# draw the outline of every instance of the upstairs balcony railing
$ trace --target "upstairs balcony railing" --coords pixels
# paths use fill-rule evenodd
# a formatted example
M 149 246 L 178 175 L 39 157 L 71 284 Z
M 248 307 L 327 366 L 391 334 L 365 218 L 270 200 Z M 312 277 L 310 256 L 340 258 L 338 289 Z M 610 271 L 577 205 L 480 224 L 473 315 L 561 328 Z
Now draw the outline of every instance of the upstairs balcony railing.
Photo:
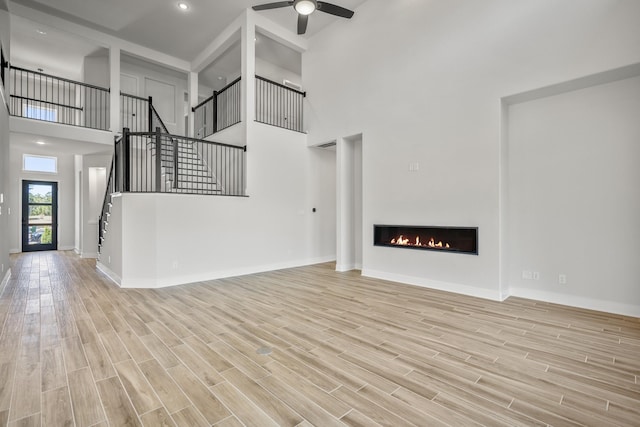
M 151 98 L 146 98 L 120 92 L 120 109 L 121 127 L 130 129 L 133 132 L 147 132 L 153 129 L 150 124 L 150 106 L 152 105 Z
M 262 123 L 300 132 L 304 132 L 303 123 L 303 103 L 306 93 L 283 85 L 265 78 L 256 75 L 256 109 L 255 113 L 256 121 Z
M 239 77 L 219 91 L 214 91 L 213 95 L 202 102 L 192 109 L 194 114 L 195 134 L 196 138 L 204 138 L 240 122 L 241 120 L 241 78 Z
M 102 130 L 109 130 L 110 100 L 109 89 L 54 76 L 37 71 L 33 71 L 18 67 L 10 67 L 10 111 L 13 116 Z
M 256 82 L 256 98 L 255 121 L 299 132 L 304 132 L 303 121 L 303 103 L 306 93 L 265 78 L 260 76 L 255 76 Z M 204 138 L 235 124 L 240 122 L 240 109 L 241 103 L 240 84 L 240 77 L 220 91 L 216 91 L 212 96 L 206 99 L 193 108 L 195 125 L 196 137 Z
M 164 134 L 169 134 L 169 131 L 157 112 L 153 104 L 153 98 L 150 96 L 146 98 L 121 92 L 120 95 L 120 106 L 121 122 L 122 128 L 127 128 L 131 132 L 150 132 L 159 127 Z

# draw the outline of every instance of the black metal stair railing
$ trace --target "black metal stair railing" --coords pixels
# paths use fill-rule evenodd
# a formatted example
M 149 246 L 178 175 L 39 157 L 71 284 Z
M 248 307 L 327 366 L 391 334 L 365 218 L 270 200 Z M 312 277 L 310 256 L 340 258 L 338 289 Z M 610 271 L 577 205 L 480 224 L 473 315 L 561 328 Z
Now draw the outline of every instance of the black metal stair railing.
M 245 178 L 245 147 L 231 145 L 163 133 L 159 127 L 155 132 L 131 132 L 124 130 L 121 143 L 116 146 L 115 176 L 119 192 L 149 192 L 210 195 L 244 196 Z
M 213 95 L 199 103 L 197 106 L 192 108 L 194 115 L 195 136 L 198 138 L 204 138 L 240 122 L 241 120 L 241 77 L 239 77 L 218 91 L 214 91 Z
M 303 121 L 303 103 L 306 93 L 286 86 L 260 76 L 256 75 L 256 102 L 255 121 L 299 132 L 304 132 Z
M 114 153 L 109 171 L 106 188 L 101 211 L 98 223 L 98 252 L 100 253 L 107 231 L 108 225 L 108 219 L 111 214 L 112 200 L 112 195 L 117 192 L 117 186 L 115 169 L 117 157 Z M 121 142 L 122 136 L 117 136 L 114 142 L 115 152 L 117 152 Z
M 133 132 L 138 132 L 149 131 L 153 128 L 150 127 L 150 106 L 152 101 L 151 97 L 146 98 L 121 92 L 120 95 L 120 105 L 121 127 L 130 129 Z
M 110 119 L 110 89 L 104 88 L 51 75 L 38 71 L 34 71 L 12 66 L 10 70 L 10 111 L 13 116 L 64 124 L 108 131 Z

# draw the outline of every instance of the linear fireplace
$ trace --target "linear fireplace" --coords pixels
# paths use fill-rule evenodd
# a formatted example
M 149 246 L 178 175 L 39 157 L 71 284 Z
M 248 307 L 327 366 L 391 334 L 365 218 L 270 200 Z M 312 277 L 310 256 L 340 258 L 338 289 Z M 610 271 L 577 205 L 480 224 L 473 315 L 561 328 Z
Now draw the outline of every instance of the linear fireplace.
M 460 253 L 478 255 L 478 228 L 427 226 L 381 225 L 374 225 L 374 246 L 380 246 L 395 247 Z

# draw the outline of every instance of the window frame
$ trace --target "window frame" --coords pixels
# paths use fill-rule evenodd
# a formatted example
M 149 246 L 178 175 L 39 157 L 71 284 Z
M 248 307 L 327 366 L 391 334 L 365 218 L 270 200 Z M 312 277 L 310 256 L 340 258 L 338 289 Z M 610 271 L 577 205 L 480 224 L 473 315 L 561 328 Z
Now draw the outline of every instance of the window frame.
M 23 156 L 22 167 L 22 171 L 25 172 L 37 173 L 56 174 L 58 173 L 58 158 L 55 156 L 48 156 L 24 153 Z M 53 171 L 49 170 L 33 169 L 27 169 L 27 159 L 29 158 L 48 159 L 53 160 Z

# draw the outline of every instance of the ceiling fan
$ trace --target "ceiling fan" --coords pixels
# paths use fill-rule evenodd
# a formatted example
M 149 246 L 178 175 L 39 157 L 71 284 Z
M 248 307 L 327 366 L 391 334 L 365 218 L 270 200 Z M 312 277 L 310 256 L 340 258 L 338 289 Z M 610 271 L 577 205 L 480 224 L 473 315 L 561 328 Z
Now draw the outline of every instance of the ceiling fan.
M 349 19 L 354 15 L 354 12 L 345 8 L 329 3 L 323 1 L 311 0 L 295 0 L 291 1 L 284 1 L 269 3 L 261 5 L 253 6 L 253 10 L 259 11 L 264 10 L 280 8 L 291 6 L 295 9 L 298 15 L 297 33 L 300 35 L 305 34 L 307 27 L 309 15 L 316 10 L 333 15 Z

